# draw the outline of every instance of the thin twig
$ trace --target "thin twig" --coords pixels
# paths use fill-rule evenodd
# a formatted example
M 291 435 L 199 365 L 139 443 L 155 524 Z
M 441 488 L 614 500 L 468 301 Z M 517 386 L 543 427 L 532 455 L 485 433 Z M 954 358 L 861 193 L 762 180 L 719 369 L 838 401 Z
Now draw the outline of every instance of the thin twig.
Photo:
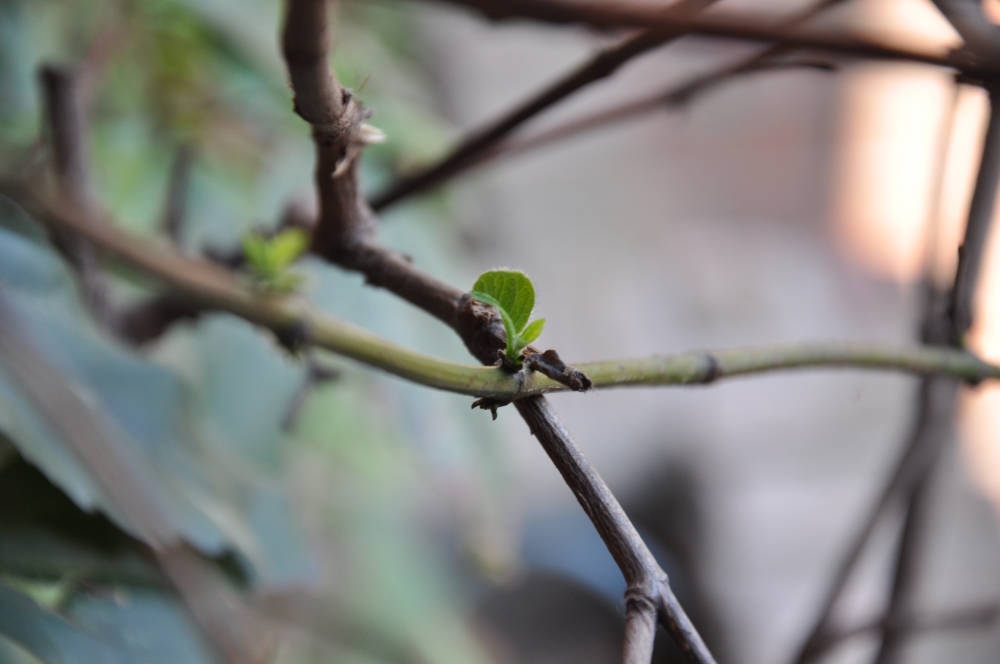
M 77 70 L 47 66 L 42 68 L 40 75 L 45 103 L 46 118 L 52 151 L 52 163 L 57 184 L 62 194 L 81 210 L 90 211 L 95 207 L 90 181 L 86 130 L 87 126 L 81 92 L 80 76 Z M 115 323 L 105 280 L 96 263 L 93 248 L 76 237 L 56 236 L 52 240 L 75 269 L 85 303 L 93 316 L 103 327 L 114 331 Z
M 194 161 L 194 151 L 190 144 L 184 143 L 177 148 L 172 166 L 161 223 L 161 227 L 167 235 L 177 246 L 181 246 L 182 237 L 186 220 L 187 208 L 187 198 L 189 193 L 191 172 Z
M 412 195 L 422 192 L 499 156 L 511 156 L 555 142 L 602 125 L 620 121 L 643 113 L 684 103 L 696 94 L 732 77 L 768 68 L 768 59 L 785 51 L 783 47 L 770 47 L 734 65 L 729 65 L 664 92 L 562 124 L 537 134 L 519 138 L 509 136 L 515 128 L 583 86 L 609 75 L 628 59 L 651 47 L 669 43 L 674 37 L 666 39 L 646 31 L 635 37 L 603 50 L 587 63 L 488 125 L 471 133 L 450 153 L 437 163 L 399 180 L 372 200 L 372 208 L 378 211 Z M 792 27 L 802 23 L 843 0 L 823 0 L 786 20 L 785 25 Z
M 693 79 L 664 91 L 576 118 L 530 135 L 513 137 L 499 144 L 492 150 L 475 161 L 470 167 L 501 157 L 518 156 L 594 130 L 627 121 L 652 112 L 672 110 L 691 103 L 694 98 L 737 76 L 764 72 L 794 69 L 810 69 L 823 72 L 835 71 L 835 66 L 828 62 L 802 59 L 786 62 L 775 62 L 767 60 L 771 55 L 782 52 L 784 48 L 774 47 L 744 61 Z
M 931 471 L 951 430 L 958 387 L 951 379 L 930 377 L 922 382 L 916 407 L 916 420 L 908 443 L 876 504 L 838 567 L 831 587 L 825 596 L 819 615 L 794 662 L 800 664 L 811 661 L 825 649 L 829 637 L 832 611 L 878 519 L 898 500 L 913 501 L 922 493 L 917 490 Z M 986 139 L 975 190 L 966 230 L 956 275 L 967 274 L 965 280 L 957 277 L 950 293 L 946 296 L 936 292 L 929 281 L 921 337 L 924 342 L 936 345 L 958 345 L 971 323 L 971 306 L 997 185 L 1000 177 L 1000 117 L 995 90 L 990 87 L 991 108 Z M 890 603 L 898 613 L 907 609 L 891 599 Z M 906 584 L 896 584 L 902 590 Z
M 647 51 L 671 42 L 676 35 L 644 31 L 600 50 L 586 62 L 561 77 L 485 126 L 472 132 L 438 163 L 398 180 L 385 191 L 372 199 L 371 206 L 375 211 L 379 211 L 407 197 L 435 186 L 476 164 L 499 143 L 518 127 L 586 86 L 610 76 L 629 60 Z M 663 12 L 681 16 L 695 14 L 716 0 L 678 0 Z
M 947 310 L 941 318 L 940 325 L 948 335 L 947 342 L 956 347 L 964 347 L 964 338 L 973 321 L 973 303 L 1000 180 L 1000 88 L 994 80 L 986 85 L 989 94 L 990 115 L 980 164 L 962 245 L 959 250 L 959 260 Z M 908 497 L 907 510 L 895 564 L 893 583 L 887 614 L 887 625 L 892 626 L 911 611 L 919 580 L 922 544 L 926 541 L 926 519 L 934 464 L 927 469 Z M 932 384 L 940 385 L 941 395 L 931 403 L 925 419 L 928 423 L 927 434 L 936 444 L 938 458 L 953 432 L 958 389 L 954 381 L 943 378 L 927 378 Z M 887 628 L 883 633 L 875 664 L 893 664 L 900 660 L 905 634 Z M 941 334 L 936 329 L 925 329 L 925 334 Z
M 652 654 L 652 641 L 655 633 L 650 624 L 654 614 L 689 662 L 704 664 L 714 663 L 714 658 L 673 594 L 666 574 L 658 564 L 611 492 L 562 424 L 545 398 L 540 396 L 516 401 L 515 405 L 590 519 L 621 570 L 627 584 L 626 601 L 628 620 L 624 645 L 623 660 L 628 664 L 648 664 Z
M 934 471 L 938 466 L 936 458 L 928 471 L 912 489 L 911 495 L 906 496 L 907 503 L 902 532 L 898 542 L 892 586 L 883 629 L 879 634 L 880 644 L 874 659 L 876 664 L 893 664 L 899 661 L 902 647 L 908 634 L 897 627 L 915 604 L 916 595 L 922 560 L 922 545 L 926 540 L 928 525 L 927 520 L 931 497 L 930 489 L 933 483 Z M 957 398 L 957 387 L 953 381 L 934 381 L 946 389 L 950 388 L 951 392 L 944 395 L 935 402 L 950 407 L 935 420 L 945 426 L 941 431 L 927 431 L 933 441 L 937 442 L 938 458 L 950 432 Z
M 1000 620 L 1000 603 L 990 603 L 926 616 L 909 616 L 902 618 L 891 624 L 883 618 L 832 634 L 828 638 L 829 643 L 823 650 L 850 639 L 888 630 L 906 634 L 910 636 L 935 632 L 992 627 Z
M 947 53 L 893 47 L 837 30 L 822 29 L 786 28 L 772 16 L 745 12 L 729 11 L 708 17 L 680 17 L 664 14 L 648 4 L 632 3 L 608 3 L 595 0 L 446 0 L 451 3 L 477 9 L 492 19 L 525 18 L 556 24 L 579 24 L 607 28 L 645 28 L 675 35 L 688 35 L 772 44 L 789 48 L 817 51 L 870 59 L 908 61 L 955 69 L 973 77 L 988 78 L 1000 71 L 1000 62 L 976 60 L 972 54 L 964 51 Z

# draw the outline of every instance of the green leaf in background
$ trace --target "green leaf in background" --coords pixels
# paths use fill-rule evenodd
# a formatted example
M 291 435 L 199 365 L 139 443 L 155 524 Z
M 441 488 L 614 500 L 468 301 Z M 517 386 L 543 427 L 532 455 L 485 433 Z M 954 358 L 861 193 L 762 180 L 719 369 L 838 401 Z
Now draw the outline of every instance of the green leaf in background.
M 308 245 L 309 239 L 305 231 L 298 229 L 288 229 L 276 235 L 268 244 L 268 251 L 270 255 L 270 260 L 276 269 L 281 270 L 289 266 L 304 252 Z
M 42 607 L 30 598 L 4 584 L 0 584 L 0 633 L 19 645 L 46 664 L 92 664 L 100 661 L 109 664 L 142 664 L 145 660 L 129 652 L 106 643 L 102 640 L 81 630 L 71 623 Z
M 254 277 L 258 283 L 268 289 L 280 292 L 291 292 L 302 282 L 301 276 L 285 271 L 308 247 L 309 238 L 305 231 L 298 229 L 288 229 L 279 233 L 272 238 L 266 239 L 258 233 L 249 233 L 242 238 L 243 249 Z

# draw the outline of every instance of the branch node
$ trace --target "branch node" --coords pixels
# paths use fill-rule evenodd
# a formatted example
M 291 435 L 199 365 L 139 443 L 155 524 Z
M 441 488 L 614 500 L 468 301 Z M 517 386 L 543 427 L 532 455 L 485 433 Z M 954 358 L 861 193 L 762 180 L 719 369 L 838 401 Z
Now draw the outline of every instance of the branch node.
M 540 353 L 529 351 L 524 353 L 524 362 L 527 367 L 537 371 L 577 392 L 584 392 L 592 388 L 593 382 L 587 375 L 571 366 L 565 364 L 554 349 L 550 349 Z

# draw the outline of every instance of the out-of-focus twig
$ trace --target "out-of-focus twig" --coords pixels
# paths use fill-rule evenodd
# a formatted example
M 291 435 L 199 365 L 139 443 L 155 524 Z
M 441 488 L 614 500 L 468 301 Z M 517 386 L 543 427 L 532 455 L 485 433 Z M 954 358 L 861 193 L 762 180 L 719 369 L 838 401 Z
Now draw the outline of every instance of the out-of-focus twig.
M 588 60 L 483 127 L 473 131 L 439 162 L 395 182 L 385 191 L 372 199 L 371 206 L 375 211 L 379 211 L 407 197 L 435 186 L 476 164 L 494 152 L 493 148 L 524 123 L 560 102 L 586 86 L 610 76 L 629 60 L 649 50 L 669 43 L 676 35 L 644 31 L 600 50 Z M 693 15 L 715 0 L 679 0 L 664 11 L 681 16 Z
M 793 49 L 815 51 L 868 59 L 908 61 L 955 69 L 972 77 L 988 78 L 1000 72 L 1000 62 L 978 60 L 969 52 L 940 53 L 934 51 L 893 47 L 839 30 L 823 29 L 787 28 L 773 16 L 732 10 L 703 17 L 683 17 L 664 13 L 651 4 L 634 2 L 610 3 L 595 0 L 446 0 L 451 3 L 476 9 L 492 19 L 524 18 L 555 24 L 579 24 L 605 28 L 644 28 L 676 35 L 689 35 L 759 43 L 768 43 Z
M 46 65 L 40 72 L 51 151 L 51 160 L 57 185 L 64 196 L 80 209 L 90 212 L 95 208 L 89 172 L 87 142 L 87 125 L 79 74 L 76 70 Z M 93 248 L 77 237 L 55 235 L 53 241 L 75 268 L 86 305 L 96 320 L 106 329 L 114 330 L 115 324 L 106 282 L 97 265 Z
M 910 611 L 909 600 L 915 578 L 920 514 L 914 507 L 922 498 L 928 478 L 952 430 L 959 384 L 945 377 L 928 377 L 922 382 L 915 410 L 916 419 L 907 445 L 877 502 L 838 568 L 831 588 L 825 596 L 819 616 L 795 660 L 799 664 L 814 660 L 827 646 L 832 611 L 863 548 L 877 521 L 891 505 L 902 503 L 904 510 L 904 538 L 897 555 L 888 621 L 892 622 Z M 940 293 L 928 282 L 921 338 L 927 344 L 959 347 L 972 321 L 972 304 L 1000 174 L 1000 113 L 996 88 L 991 84 L 988 88 L 991 107 L 984 148 L 954 283 L 949 293 Z M 889 662 L 896 656 L 903 633 L 885 634 L 877 656 L 881 662 Z
M 186 220 L 187 208 L 187 199 L 190 186 L 191 169 L 194 163 L 194 151 L 190 144 L 184 143 L 177 148 L 171 170 L 161 223 L 161 227 L 174 244 L 180 246 Z
M 669 90 L 576 119 L 532 135 L 515 137 L 511 133 L 525 122 L 578 89 L 611 74 L 628 59 L 654 46 L 660 46 L 671 41 L 648 31 L 601 51 L 592 60 L 492 123 L 471 133 L 456 148 L 440 161 L 396 182 L 372 200 L 373 209 L 380 210 L 410 196 L 431 188 L 468 170 L 499 157 L 520 154 L 604 125 L 625 120 L 650 111 L 672 107 L 688 102 L 693 96 L 738 75 L 799 64 L 774 62 L 772 58 L 785 52 L 784 47 L 772 46 L 740 62 L 700 76 Z M 814 5 L 786 20 L 785 24 L 791 27 L 802 23 L 843 0 L 822 0 Z M 812 66 L 812 60 L 801 66 Z
M 937 323 L 940 331 L 932 324 L 925 327 L 925 336 L 948 334 L 943 340 L 930 339 L 963 348 L 965 337 L 973 322 L 973 305 L 1000 182 L 1000 81 L 994 80 L 985 84 L 989 93 L 990 113 L 984 145 L 956 272 L 947 307 Z M 926 469 L 907 497 L 906 515 L 895 562 L 893 584 L 887 612 L 887 626 L 893 626 L 912 610 L 919 582 L 922 550 L 924 546 L 927 514 L 934 468 L 934 464 Z M 924 379 L 938 385 L 943 394 L 928 404 L 928 414 L 924 417 L 926 433 L 940 451 L 953 434 L 958 388 L 953 381 L 938 377 Z M 875 659 L 876 664 L 893 664 L 900 659 L 905 633 L 890 628 L 882 632 L 881 643 Z
M 951 610 L 937 614 L 908 616 L 891 624 L 884 618 L 834 633 L 829 635 L 824 651 L 839 643 L 861 636 L 866 636 L 885 631 L 892 631 L 911 636 L 936 632 L 994 627 L 1000 618 L 1000 603 L 989 603 L 983 605 Z

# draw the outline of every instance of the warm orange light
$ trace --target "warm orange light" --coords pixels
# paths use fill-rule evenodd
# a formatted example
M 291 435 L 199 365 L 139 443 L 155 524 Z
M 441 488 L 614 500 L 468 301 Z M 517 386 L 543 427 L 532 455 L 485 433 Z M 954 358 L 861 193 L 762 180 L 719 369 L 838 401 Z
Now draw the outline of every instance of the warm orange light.
M 925 240 L 938 178 L 944 122 L 950 114 L 953 85 L 946 74 L 922 67 L 902 65 L 877 65 L 857 69 L 849 75 L 845 96 L 846 106 L 834 179 L 833 213 L 836 239 L 847 255 L 871 272 L 899 281 L 912 281 L 921 274 L 925 261 Z

